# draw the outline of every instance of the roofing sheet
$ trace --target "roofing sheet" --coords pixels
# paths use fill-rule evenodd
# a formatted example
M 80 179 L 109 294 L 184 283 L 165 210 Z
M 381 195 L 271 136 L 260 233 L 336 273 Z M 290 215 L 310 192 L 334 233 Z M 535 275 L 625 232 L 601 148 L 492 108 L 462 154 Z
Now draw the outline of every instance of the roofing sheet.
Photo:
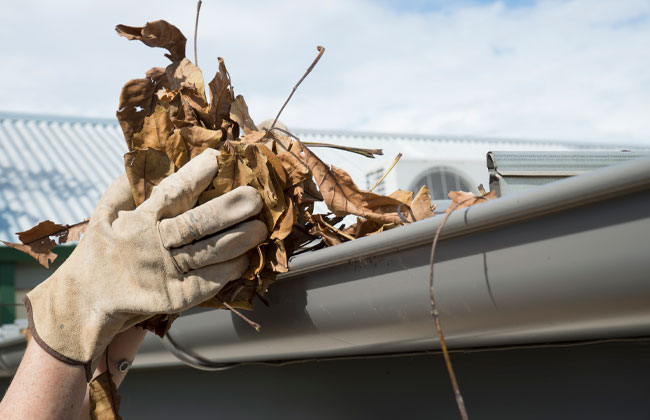
M 116 120 L 0 113 L 0 240 L 17 241 L 16 232 L 23 231 L 46 219 L 59 223 L 75 223 L 89 216 L 101 194 L 109 184 L 123 169 L 123 155 L 127 150 L 121 130 Z M 561 142 L 514 140 L 443 136 L 431 136 L 295 129 L 294 133 L 305 141 L 315 141 L 369 148 L 382 148 L 385 155 L 375 160 L 337 150 L 318 148 L 317 153 L 324 161 L 344 168 L 360 186 L 365 187 L 365 173 L 384 162 L 390 162 L 399 151 L 408 159 L 448 160 L 461 158 L 466 160 L 483 161 L 488 150 L 570 150 L 581 149 L 604 150 L 617 150 L 617 146 L 595 146 Z

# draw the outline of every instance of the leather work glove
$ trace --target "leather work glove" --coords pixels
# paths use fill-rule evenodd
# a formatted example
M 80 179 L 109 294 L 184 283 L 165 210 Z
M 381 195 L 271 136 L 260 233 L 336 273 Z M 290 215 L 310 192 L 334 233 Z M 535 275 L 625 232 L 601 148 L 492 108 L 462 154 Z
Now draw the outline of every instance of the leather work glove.
M 35 340 L 49 353 L 65 363 L 85 365 L 88 381 L 100 356 L 115 335 L 154 315 L 180 312 L 211 298 L 229 281 L 239 278 L 249 266 L 246 252 L 265 240 L 268 234 L 265 224 L 258 220 L 247 220 L 259 213 L 263 202 L 253 187 L 241 187 L 194 208 L 200 193 L 209 186 L 218 169 L 216 149 L 208 149 L 152 189 L 150 197 L 136 209 L 127 177 L 123 174 L 114 181 L 99 201 L 84 235 L 73 253 L 53 275 L 25 296 L 31 332 Z

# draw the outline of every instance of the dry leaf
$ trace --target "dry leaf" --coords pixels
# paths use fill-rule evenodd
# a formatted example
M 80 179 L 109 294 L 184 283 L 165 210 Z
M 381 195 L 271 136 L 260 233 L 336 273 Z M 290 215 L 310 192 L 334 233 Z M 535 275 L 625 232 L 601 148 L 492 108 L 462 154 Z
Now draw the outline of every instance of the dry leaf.
M 384 224 L 388 223 L 403 224 L 397 213 L 397 208 L 404 203 L 394 198 L 380 195 L 367 191 L 361 191 L 354 183 L 349 175 L 341 169 L 334 166 L 329 167 L 317 157 L 306 147 L 304 151 L 306 162 L 313 174 L 320 191 L 328 208 L 336 215 L 354 214 Z
M 253 171 L 246 163 L 240 154 L 233 149 L 231 150 L 226 148 L 222 149 L 219 158 L 219 168 L 218 173 L 213 182 L 215 194 L 214 197 L 227 193 L 240 186 L 251 185 L 255 177 Z
M 283 190 L 284 186 L 276 174 L 271 170 L 273 167 L 268 161 L 267 154 L 262 150 L 267 148 L 261 144 L 251 145 L 240 144 L 236 146 L 237 155 L 253 173 L 253 178 L 249 185 L 253 186 L 260 192 L 264 205 L 261 213 L 268 229 L 272 232 L 275 228 L 276 224 L 285 210 L 285 204 Z
M 178 28 L 163 20 L 149 22 L 143 27 L 134 27 L 123 25 L 117 25 L 115 29 L 119 35 L 123 36 L 130 40 L 139 40 L 149 47 L 160 47 L 168 50 L 170 54 L 164 54 L 173 62 L 179 61 L 185 58 L 186 39 Z
M 231 104 L 234 100 L 234 95 L 229 74 L 227 72 L 223 58 L 218 57 L 219 66 L 218 70 L 213 79 L 209 84 L 210 96 L 210 105 L 209 112 L 217 124 L 222 120 L 229 119 Z
M 452 201 L 450 207 L 446 211 L 447 213 L 453 210 L 457 210 L 475 205 L 493 199 L 497 199 L 496 191 L 491 191 L 484 195 L 476 195 L 470 192 L 458 191 L 451 191 L 447 194 Z
M 155 107 L 157 100 L 157 96 L 155 92 L 162 88 L 168 87 L 168 83 L 164 68 L 152 68 L 146 74 L 147 77 L 142 79 L 135 79 L 128 82 L 123 86 L 120 96 L 120 101 L 116 115 L 124 134 L 129 150 L 133 149 L 131 142 L 133 135 L 142 129 L 145 117 L 151 114 Z
M 323 215 L 319 214 L 311 215 L 311 220 L 314 225 L 309 232 L 310 234 L 320 236 L 323 241 L 329 246 L 333 246 L 342 243 L 346 238 L 338 232 L 341 232 L 323 220 Z
M 277 156 L 284 168 L 288 179 L 287 181 L 288 185 L 292 186 L 300 184 L 309 178 L 311 178 L 309 168 L 300 156 L 299 157 L 301 149 L 295 141 L 290 144 L 290 146 L 277 154 Z
M 174 313 L 172 314 L 162 314 L 156 315 L 138 324 L 138 326 L 147 330 L 151 331 L 162 338 L 164 337 L 171 327 L 173 323 L 180 315 L 180 313 Z
M 200 69 L 194 65 L 191 61 L 184 57 L 182 60 L 171 64 L 166 68 L 166 72 L 170 85 L 170 89 L 180 91 L 184 88 L 188 88 L 196 94 L 201 99 L 194 98 L 194 100 L 203 104 L 207 104 L 207 100 L 205 94 L 205 88 L 203 75 Z
M 189 161 L 189 154 L 187 145 L 184 139 L 181 134 L 180 130 L 176 129 L 172 134 L 166 141 L 165 146 L 165 151 L 168 157 L 174 164 L 177 170 Z
M 254 131 L 258 130 L 252 118 L 250 117 L 247 105 L 242 95 L 238 95 L 232 103 L 230 109 L 230 119 L 238 124 L 240 128 L 242 128 L 245 134 L 248 134 Z
M 274 272 L 278 273 L 287 272 L 288 270 L 288 258 L 287 251 L 284 244 L 283 240 L 275 240 L 269 247 L 267 251 L 268 260 L 268 264 Z M 262 287 L 261 291 L 265 292 L 267 287 Z
M 295 206 L 293 202 L 289 197 L 285 197 L 285 205 L 286 209 L 279 219 L 277 224 L 275 228 L 271 234 L 270 239 L 275 240 L 282 240 L 286 238 L 292 232 L 293 226 L 297 219 L 297 214 Z
M 191 159 L 203 152 L 207 148 L 217 148 L 220 142 L 224 140 L 222 131 L 208 129 L 198 126 L 193 126 L 189 127 L 184 127 L 179 130 L 189 150 L 190 159 Z
M 394 198 L 407 205 L 410 205 L 413 200 L 413 193 L 410 191 L 401 190 L 397 190 L 388 196 Z
M 120 420 L 123 418 L 119 415 L 120 397 L 117 393 L 117 389 L 108 370 L 92 380 L 89 385 L 90 418 L 93 420 Z
M 199 121 L 188 101 L 184 100 L 183 95 L 177 92 L 168 105 L 168 112 L 172 117 L 172 121 L 175 127 L 180 128 L 191 126 L 199 126 Z
M 2 241 L 7 246 L 28 254 L 36 259 L 42 265 L 46 268 L 49 268 L 49 264 L 57 258 L 57 254 L 52 252 L 52 248 L 56 245 L 80 240 L 81 236 L 85 231 L 88 224 L 88 219 L 73 225 L 61 225 L 47 220 L 26 231 L 17 233 L 21 244 Z
M 434 216 L 434 212 L 435 206 L 431 201 L 429 190 L 427 186 L 423 185 L 413 199 L 410 204 L 411 210 L 412 210 L 416 220 L 421 220 L 432 217 Z
M 37 260 L 43 267 L 49 268 L 49 263 L 54 261 L 58 255 L 50 250 L 56 245 L 56 242 L 47 237 L 26 244 L 10 243 L 11 242 L 1 241 L 6 245 L 17 250 L 28 254 Z
M 137 149 L 154 148 L 160 150 L 165 150 L 165 145 L 168 137 L 171 135 L 173 128 L 172 122 L 167 111 L 164 107 L 157 105 L 154 111 L 151 115 L 145 117 L 142 129 L 133 135 L 131 143 L 131 149 Z
M 240 142 L 250 144 L 260 143 L 264 141 L 265 137 L 267 136 L 267 132 L 262 130 L 258 130 L 260 131 L 249 131 L 245 136 L 241 137 Z
M 174 165 L 164 152 L 150 147 L 145 149 L 137 149 L 124 155 L 125 169 L 126 174 L 130 182 L 135 204 L 139 205 L 150 196 L 152 190 L 160 181 L 174 172 Z

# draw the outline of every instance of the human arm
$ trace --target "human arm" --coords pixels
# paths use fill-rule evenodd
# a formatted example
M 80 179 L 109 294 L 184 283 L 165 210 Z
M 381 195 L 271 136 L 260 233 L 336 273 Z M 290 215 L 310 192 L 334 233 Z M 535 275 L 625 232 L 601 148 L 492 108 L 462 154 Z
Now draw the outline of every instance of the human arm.
M 42 419 L 71 419 L 77 417 L 82 405 L 86 383 L 85 369 L 80 365 L 73 365 L 67 364 L 51 356 L 33 340 L 29 340 L 25 353 L 16 373 L 0 404 L 0 418 L 5 420 Z
M 45 350 L 30 339 L 22 361 L 0 405 L 0 418 L 5 420 L 32 419 L 71 419 L 78 415 L 79 420 L 90 420 L 89 394 L 83 367 L 64 363 L 48 354 Z M 115 385 L 119 386 L 128 372 L 119 370 L 116 365 L 122 360 L 132 361 L 145 335 L 145 330 L 134 327 L 114 337 L 109 346 L 109 362 Z M 94 377 L 107 370 L 103 357 L 95 370 Z

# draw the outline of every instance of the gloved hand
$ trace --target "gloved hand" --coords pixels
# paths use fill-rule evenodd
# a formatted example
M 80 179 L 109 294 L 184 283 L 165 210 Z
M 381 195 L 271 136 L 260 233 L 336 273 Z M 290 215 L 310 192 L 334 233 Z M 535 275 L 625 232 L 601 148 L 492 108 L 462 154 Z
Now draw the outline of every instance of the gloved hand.
M 262 201 L 254 187 L 242 187 L 194 208 L 199 194 L 206 189 L 216 174 L 218 151 L 208 149 L 152 189 L 150 197 L 136 209 L 127 178 L 124 174 L 114 181 L 99 201 L 84 235 L 73 253 L 53 275 L 24 297 L 33 338 L 49 353 L 65 363 L 85 365 L 88 379 L 103 351 L 115 335 L 156 314 L 180 312 L 213 297 L 226 282 L 239 278 L 249 266 L 246 252 L 265 240 L 268 234 L 265 224 L 258 220 L 245 221 L 261 211 Z

